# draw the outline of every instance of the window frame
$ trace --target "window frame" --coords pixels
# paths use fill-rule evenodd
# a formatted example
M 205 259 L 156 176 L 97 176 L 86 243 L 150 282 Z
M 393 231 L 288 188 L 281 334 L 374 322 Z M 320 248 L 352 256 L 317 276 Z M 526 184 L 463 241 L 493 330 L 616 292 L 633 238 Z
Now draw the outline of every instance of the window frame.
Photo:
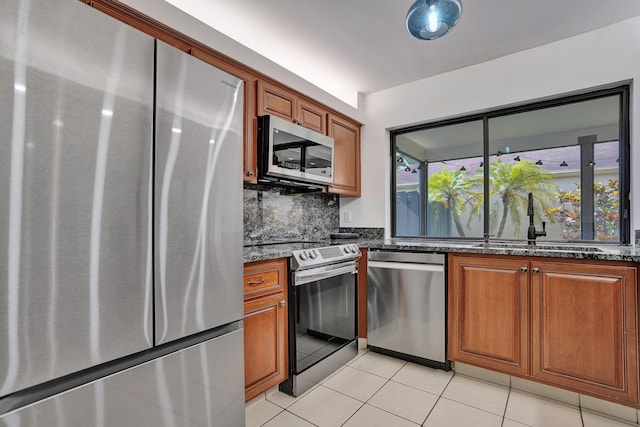
M 593 242 L 599 244 L 630 244 L 631 240 L 630 158 L 630 84 L 626 83 L 606 88 L 587 91 L 513 106 L 494 109 L 479 113 L 448 119 L 439 120 L 392 130 L 390 131 L 391 199 L 391 237 L 414 238 L 440 240 L 468 240 L 474 238 L 419 236 L 397 236 L 396 175 L 396 138 L 401 135 L 417 131 L 466 123 L 473 121 L 482 121 L 483 130 L 482 134 L 483 146 L 484 177 L 483 188 L 486 200 L 489 193 L 489 159 L 490 155 L 489 120 L 494 118 L 592 100 L 616 95 L 620 97 L 619 143 L 620 147 L 619 168 L 620 177 L 619 206 L 620 210 L 619 221 L 619 240 L 614 242 L 590 240 L 575 240 L 575 242 Z M 484 234 L 490 229 L 489 203 L 485 203 L 483 207 L 483 224 Z

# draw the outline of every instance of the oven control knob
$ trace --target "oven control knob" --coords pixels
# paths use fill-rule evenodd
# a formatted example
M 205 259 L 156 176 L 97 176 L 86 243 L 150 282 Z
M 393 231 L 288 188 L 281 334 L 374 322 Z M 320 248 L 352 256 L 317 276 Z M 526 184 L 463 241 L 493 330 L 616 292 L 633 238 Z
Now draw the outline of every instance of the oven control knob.
M 309 253 L 310 258 L 313 259 L 317 258 L 318 254 L 316 251 L 317 250 L 311 250 Z
M 358 247 L 356 245 L 352 245 L 351 247 L 352 249 L 352 253 L 356 254 L 358 251 Z
M 344 246 L 343 249 L 343 251 L 346 253 L 344 254 L 349 254 L 350 250 L 349 250 L 348 246 Z
M 301 252 L 299 255 L 300 259 L 304 261 L 305 260 L 307 259 L 307 254 L 305 252 Z

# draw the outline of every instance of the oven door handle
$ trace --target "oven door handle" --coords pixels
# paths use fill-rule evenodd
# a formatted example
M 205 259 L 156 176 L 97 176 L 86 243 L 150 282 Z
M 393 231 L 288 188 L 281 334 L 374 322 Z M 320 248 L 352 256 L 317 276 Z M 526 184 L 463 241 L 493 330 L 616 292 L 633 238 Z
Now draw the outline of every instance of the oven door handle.
M 350 273 L 355 274 L 356 272 L 356 262 L 348 262 L 335 265 L 321 267 L 305 270 L 295 272 L 294 279 L 294 285 L 297 286 L 316 281 L 322 280 L 328 278 Z

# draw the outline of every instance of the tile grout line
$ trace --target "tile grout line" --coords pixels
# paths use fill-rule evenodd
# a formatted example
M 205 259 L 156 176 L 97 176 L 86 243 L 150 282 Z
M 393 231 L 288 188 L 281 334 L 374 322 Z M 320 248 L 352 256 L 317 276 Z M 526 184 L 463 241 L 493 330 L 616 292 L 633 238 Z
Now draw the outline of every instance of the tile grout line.
M 287 409 L 282 408 L 278 405 L 274 403 L 267 400 L 265 395 L 265 399 L 264 402 L 268 402 L 273 405 L 279 408 L 281 410 L 273 416 L 269 418 L 265 421 L 258 426 L 261 427 L 263 426 L 269 422 Z
M 335 391 L 346 396 L 361 402 L 361 404 L 359 408 L 352 414 L 342 423 L 341 422 L 340 426 L 344 426 L 348 421 L 366 405 L 366 401 L 364 402 L 361 401 L 345 394 L 340 392 L 341 391 L 331 389 L 332 388 L 326 387 L 331 390 Z M 376 393 L 387 383 L 385 382 L 382 387 L 376 391 Z
M 368 405 L 382 411 L 397 417 L 415 424 L 413 421 L 400 415 L 394 413 L 369 403 L 370 400 L 386 385 L 391 382 L 404 385 L 404 384 L 396 382 L 397 381 L 392 381 L 392 377 L 398 373 L 402 367 L 406 366 L 407 362 L 405 361 L 401 368 L 394 373 L 391 378 L 387 378 L 385 383 L 370 397 L 366 401 L 363 406 Z M 418 388 L 410 387 L 419 390 Z M 418 425 L 421 426 L 422 422 Z M 357 410 L 359 411 L 362 407 Z
M 405 365 L 403 364 L 400 368 L 393 373 L 390 378 L 368 371 L 365 370 L 354 366 L 348 365 L 347 366 L 357 370 L 363 372 L 382 378 L 389 380 L 399 372 Z
M 510 378 L 507 399 L 505 403 L 505 407 L 503 413 L 501 425 L 501 427 L 503 427 L 506 418 L 506 414 L 510 396 L 511 394 L 511 380 Z
M 429 411 L 427 415 L 420 425 L 423 426 L 424 424 L 432 413 L 435 408 L 440 400 L 440 399 L 444 397 L 442 395 L 453 379 L 457 374 L 454 370 L 453 372 L 452 370 L 453 374 L 445 386 L 442 390 L 443 391 L 439 394 L 437 399 L 430 411 Z
M 302 417 L 292 412 L 286 410 L 286 409 L 282 411 L 285 412 L 286 412 L 296 417 L 297 418 L 299 418 L 315 427 L 319 427 L 318 425 L 305 418 Z
M 578 409 L 580 414 L 580 418 L 582 427 L 584 427 L 584 421 L 582 407 L 582 403 L 581 401 L 582 399 L 580 394 L 578 394 Z
M 366 405 L 368 405 L 379 410 L 407 421 L 415 424 L 413 421 L 400 415 L 394 413 L 369 403 L 370 400 L 386 385 L 391 382 L 409 387 L 418 390 L 428 393 L 426 391 L 400 383 L 396 381 L 392 381 L 393 376 L 394 376 L 409 362 L 405 361 L 404 362 L 401 367 L 392 374 L 390 378 L 387 378 L 359 368 L 350 365 L 347 365 L 359 371 L 374 375 L 380 378 L 384 378 L 386 380 L 365 402 L 359 401 L 363 403 L 356 411 L 340 425 L 343 426 L 358 412 Z M 333 389 L 329 387 L 325 387 L 327 388 L 341 394 L 356 400 L 358 400 L 339 391 Z

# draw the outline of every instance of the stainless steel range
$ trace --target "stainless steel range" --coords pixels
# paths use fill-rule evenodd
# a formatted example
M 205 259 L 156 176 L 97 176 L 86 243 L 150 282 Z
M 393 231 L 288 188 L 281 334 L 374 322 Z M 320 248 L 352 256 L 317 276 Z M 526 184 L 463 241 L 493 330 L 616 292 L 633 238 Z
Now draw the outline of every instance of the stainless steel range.
M 280 384 L 280 390 L 293 396 L 299 396 L 357 355 L 357 274 L 356 259 L 362 255 L 356 243 L 339 245 L 294 251 L 291 260 L 291 277 L 289 288 L 289 379 Z

